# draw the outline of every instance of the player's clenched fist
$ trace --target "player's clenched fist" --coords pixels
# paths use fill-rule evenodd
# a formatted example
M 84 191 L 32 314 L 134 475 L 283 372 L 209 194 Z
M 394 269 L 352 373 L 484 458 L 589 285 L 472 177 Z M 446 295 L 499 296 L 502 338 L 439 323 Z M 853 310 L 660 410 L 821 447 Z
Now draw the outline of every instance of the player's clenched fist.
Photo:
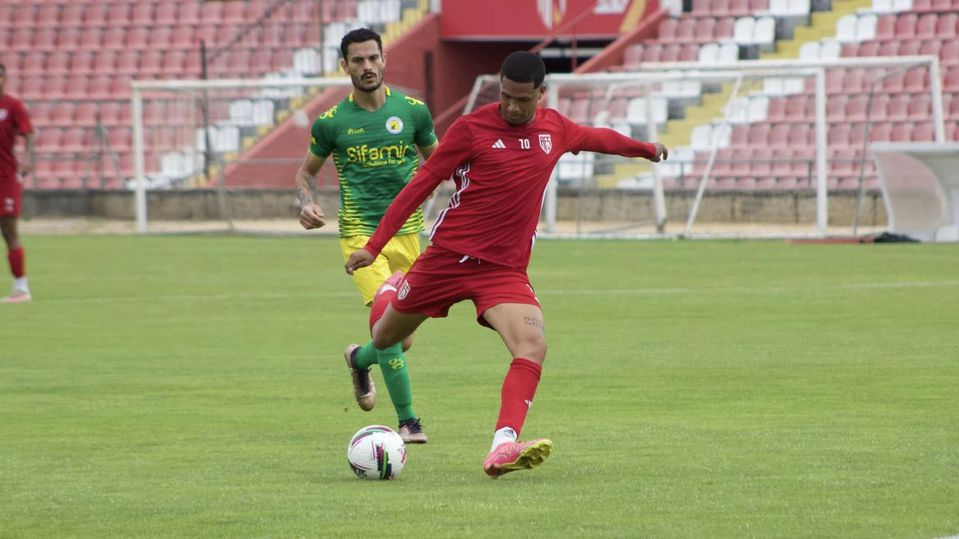
M 355 270 L 369 266 L 376 259 L 370 252 L 365 249 L 359 249 L 351 254 L 345 265 L 346 272 L 351 275 L 352 275 Z
M 656 153 L 654 157 L 649 160 L 655 162 L 665 161 L 668 157 L 668 148 L 664 145 L 660 143 L 656 142 L 653 144 L 656 149 Z
M 312 229 L 324 226 L 325 222 L 325 216 L 321 208 L 316 203 L 309 203 L 302 207 L 299 223 L 306 229 Z

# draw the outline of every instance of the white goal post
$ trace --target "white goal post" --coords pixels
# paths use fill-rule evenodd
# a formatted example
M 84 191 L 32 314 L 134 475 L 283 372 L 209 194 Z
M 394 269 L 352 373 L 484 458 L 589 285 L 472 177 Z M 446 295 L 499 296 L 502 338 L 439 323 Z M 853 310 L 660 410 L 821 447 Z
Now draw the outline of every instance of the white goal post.
M 279 124 L 274 104 L 281 102 L 290 107 L 290 112 L 296 114 L 297 105 L 301 106 L 323 89 L 336 88 L 345 90 L 352 87 L 351 79 L 345 78 L 297 78 L 186 80 L 133 80 L 131 97 L 132 115 L 134 176 L 132 180 L 135 202 L 136 231 L 142 234 L 148 230 L 147 191 L 151 189 L 196 188 L 184 180 L 203 175 L 200 156 L 214 154 L 220 169 L 243 151 L 240 136 L 244 130 L 264 134 Z M 180 157 L 179 164 L 170 171 L 148 170 L 145 157 L 149 148 L 152 156 L 165 152 L 163 156 Z M 172 144 L 148 148 L 145 135 L 148 131 L 173 130 Z M 157 126 L 145 121 L 145 107 L 154 103 L 164 103 L 162 111 L 175 117 L 160 118 Z M 213 186 L 217 191 L 223 219 L 230 221 L 229 210 L 225 208 L 226 190 L 222 180 Z M 211 102 L 223 109 L 226 118 L 211 117 Z M 308 139 L 296 150 L 302 157 Z M 313 119 L 304 116 L 299 122 L 309 125 Z M 293 178 L 291 174 L 289 186 L 291 194 Z

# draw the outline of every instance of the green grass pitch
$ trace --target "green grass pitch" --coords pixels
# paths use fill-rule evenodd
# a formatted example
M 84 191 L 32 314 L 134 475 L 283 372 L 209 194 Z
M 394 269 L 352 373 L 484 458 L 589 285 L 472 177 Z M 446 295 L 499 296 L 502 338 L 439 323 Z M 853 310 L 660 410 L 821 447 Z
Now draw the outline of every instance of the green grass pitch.
M 530 270 L 544 308 L 550 348 L 543 378 L 523 435 L 552 437 L 555 452 L 542 467 L 491 481 L 480 470 L 498 410 L 500 384 L 510 359 L 496 334 L 475 324 L 472 304 L 455 306 L 449 318 L 426 322 L 409 357 L 416 404 L 431 442 L 410 448 L 406 471 L 393 483 L 354 479 L 345 461 L 346 442 L 362 425 L 397 422 L 384 390 L 376 409 L 366 414 L 355 406 L 341 354 L 345 344 L 366 338 L 366 311 L 345 275 L 335 238 L 31 236 L 25 238 L 34 303 L 0 306 L 0 537 L 851 537 L 935 538 L 959 533 L 959 248 L 933 245 L 791 245 L 779 242 L 538 242 Z

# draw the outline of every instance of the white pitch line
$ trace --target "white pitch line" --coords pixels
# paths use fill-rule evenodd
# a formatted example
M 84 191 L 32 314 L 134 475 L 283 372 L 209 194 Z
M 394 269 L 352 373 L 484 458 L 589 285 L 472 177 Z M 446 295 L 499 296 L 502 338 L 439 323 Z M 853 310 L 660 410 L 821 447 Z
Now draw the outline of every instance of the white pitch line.
M 959 279 L 948 281 L 913 281 L 877 283 L 844 283 L 840 284 L 785 287 L 705 287 L 701 288 L 685 287 L 657 288 L 578 289 L 537 289 L 537 295 L 546 296 L 573 295 L 577 296 L 594 295 L 649 295 L 723 293 L 749 293 L 753 294 L 856 290 L 938 288 L 948 288 L 959 287 Z M 162 296 L 147 296 L 72 298 L 35 298 L 35 303 L 91 303 L 100 304 L 163 301 L 179 301 L 268 300 L 296 298 L 345 298 L 355 296 L 355 292 L 349 291 L 336 292 L 250 294 L 178 294 Z

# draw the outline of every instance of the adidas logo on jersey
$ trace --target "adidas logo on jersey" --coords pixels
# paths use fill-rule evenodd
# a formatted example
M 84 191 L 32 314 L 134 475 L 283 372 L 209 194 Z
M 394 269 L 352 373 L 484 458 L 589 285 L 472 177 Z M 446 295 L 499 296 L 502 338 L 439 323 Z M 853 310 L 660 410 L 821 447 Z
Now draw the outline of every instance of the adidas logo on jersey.
M 505 149 L 506 147 L 505 143 L 501 139 L 497 139 L 497 140 L 492 146 L 492 148 L 499 149 Z

